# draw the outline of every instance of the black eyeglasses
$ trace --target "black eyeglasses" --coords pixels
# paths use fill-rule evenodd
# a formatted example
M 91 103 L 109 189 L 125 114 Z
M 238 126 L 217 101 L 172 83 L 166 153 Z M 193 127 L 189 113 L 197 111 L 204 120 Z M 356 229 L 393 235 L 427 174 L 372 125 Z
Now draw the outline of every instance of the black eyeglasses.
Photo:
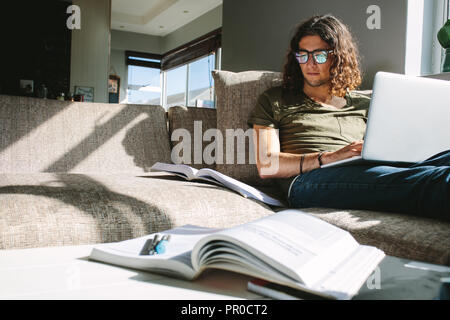
M 333 50 L 325 49 L 319 49 L 311 51 L 304 50 L 300 50 L 297 52 L 295 52 L 295 56 L 297 60 L 300 64 L 305 64 L 309 61 L 309 56 L 312 55 L 314 59 L 318 64 L 322 64 L 326 62 L 328 58 L 329 54 L 333 53 Z

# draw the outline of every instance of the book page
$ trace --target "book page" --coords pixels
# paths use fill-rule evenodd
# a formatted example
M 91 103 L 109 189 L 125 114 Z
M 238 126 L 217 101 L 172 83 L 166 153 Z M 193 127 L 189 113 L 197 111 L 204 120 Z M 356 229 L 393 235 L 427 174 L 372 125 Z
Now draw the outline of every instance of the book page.
M 198 170 L 187 165 L 183 164 L 172 164 L 166 163 L 156 162 L 150 169 L 154 171 L 162 171 L 172 173 L 182 177 L 189 180 L 194 179 L 198 171 Z
M 166 243 L 166 250 L 163 254 L 147 255 L 139 255 L 147 239 L 153 239 L 155 234 L 153 234 L 138 238 L 114 243 L 99 244 L 98 246 L 94 247 L 89 258 L 98 261 L 131 268 L 166 274 L 187 279 L 191 279 L 196 275 L 191 262 L 191 252 L 193 247 L 200 239 L 217 231 L 221 230 L 188 225 L 158 233 L 161 236 L 166 234 L 171 236 L 170 240 Z
M 239 193 L 245 197 L 252 198 L 274 206 L 284 206 L 279 200 L 272 197 L 251 186 L 240 181 L 232 178 L 217 171 L 212 169 L 206 168 L 202 168 L 197 173 L 197 177 L 202 178 L 212 178 L 219 182 L 223 185 Z
M 374 247 L 362 245 L 360 245 L 348 258 L 338 265 L 325 277 L 311 288 L 316 291 L 327 292 L 337 291 L 342 292 L 338 299 L 349 299 L 356 294 L 375 268 L 385 256 L 384 252 Z
M 200 240 L 194 248 L 192 255 L 194 268 L 199 268 L 202 257 L 198 255 L 202 246 L 211 241 L 225 241 L 232 242 L 266 263 L 294 281 L 302 282 L 307 286 L 312 286 L 324 277 L 337 265 L 347 258 L 359 245 L 347 232 L 319 219 L 295 209 L 289 209 L 274 214 L 239 226 L 221 231 Z M 316 270 L 310 267 L 315 266 Z
M 287 276 L 257 257 L 230 242 L 222 241 L 215 241 L 205 245 L 202 250 L 205 254 L 200 254 L 201 258 L 199 263 L 200 267 L 199 273 L 204 269 L 210 267 L 218 268 L 252 276 L 258 275 L 260 277 L 264 277 L 283 283 L 294 283 L 300 285 L 296 280 Z

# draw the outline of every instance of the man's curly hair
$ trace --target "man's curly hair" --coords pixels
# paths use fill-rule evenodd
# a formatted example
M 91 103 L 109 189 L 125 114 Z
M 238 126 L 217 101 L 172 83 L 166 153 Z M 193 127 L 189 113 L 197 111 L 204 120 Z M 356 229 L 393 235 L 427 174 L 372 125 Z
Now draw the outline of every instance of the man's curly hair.
M 304 36 L 317 35 L 321 37 L 333 49 L 333 53 L 330 57 L 332 60 L 330 71 L 330 94 L 340 97 L 344 97 L 347 91 L 356 89 L 361 83 L 362 79 L 361 75 L 359 51 L 347 26 L 332 15 L 324 15 L 313 17 L 299 25 L 290 43 L 290 47 L 287 53 L 284 67 L 283 78 L 283 86 L 284 90 L 295 94 L 302 92 L 304 83 L 304 79 L 303 74 L 294 54 L 299 51 L 299 42 Z

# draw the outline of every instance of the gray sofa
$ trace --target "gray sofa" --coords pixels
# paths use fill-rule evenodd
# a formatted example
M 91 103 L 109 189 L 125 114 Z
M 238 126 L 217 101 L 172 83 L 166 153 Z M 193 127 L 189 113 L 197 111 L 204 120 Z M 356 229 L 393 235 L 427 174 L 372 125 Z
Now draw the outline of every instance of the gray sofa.
M 112 104 L 61 101 L 0 95 L 0 249 L 9 249 L 87 244 L 119 241 L 186 224 L 194 224 L 210 227 L 229 227 L 268 215 L 283 208 L 272 208 L 255 200 L 247 199 L 222 187 L 198 182 L 188 182 L 170 174 L 149 172 L 150 166 L 157 161 L 170 163 L 172 147 L 177 143 L 170 140 L 172 132 L 181 128 L 194 134 L 194 121 L 201 121 L 202 133 L 211 128 L 219 128 L 224 134 L 226 129 L 247 128 L 246 119 L 260 92 L 280 82 L 280 74 L 260 71 L 237 73 L 217 71 L 213 73 L 217 98 L 217 109 L 174 107 L 167 112 L 160 106 Z M 321 208 L 310 208 L 303 210 L 350 232 L 361 243 L 377 246 L 389 255 L 428 262 L 450 265 L 450 224 L 441 221 L 390 213 L 359 210 L 341 210 Z M 219 164 L 209 166 L 278 197 L 272 181 L 259 179 L 255 164 Z M 199 168 L 205 164 L 193 164 Z

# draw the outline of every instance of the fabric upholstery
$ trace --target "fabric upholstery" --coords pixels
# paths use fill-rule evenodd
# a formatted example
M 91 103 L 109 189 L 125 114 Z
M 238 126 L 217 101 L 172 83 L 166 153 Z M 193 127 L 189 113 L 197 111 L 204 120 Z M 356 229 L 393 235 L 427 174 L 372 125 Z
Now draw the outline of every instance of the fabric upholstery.
M 274 213 L 269 207 L 254 200 L 246 199 L 231 191 L 209 184 L 185 181 L 172 175 L 160 173 L 148 173 L 136 177 L 122 174 L 106 175 L 54 173 L 37 173 L 35 174 L 0 174 L 0 249 L 6 249 L 72 245 L 121 241 L 187 224 L 193 224 L 208 227 L 224 228 L 244 223 Z M 404 215 L 360 210 L 342 210 L 322 208 L 310 208 L 302 210 L 350 232 L 359 243 L 378 247 L 389 255 L 421 261 L 450 265 L 450 224 L 435 220 L 412 217 Z
M 226 146 L 227 141 L 226 130 L 237 130 L 242 129 L 245 133 L 249 128 L 247 122 L 250 112 L 254 107 L 257 101 L 258 96 L 270 87 L 280 85 L 282 77 L 280 73 L 268 71 L 248 71 L 237 73 L 226 71 L 213 71 L 213 76 L 215 83 L 215 90 L 217 98 L 217 119 L 218 129 L 221 131 L 224 138 L 224 155 L 227 151 Z M 274 182 L 270 180 L 263 180 L 259 177 L 255 163 L 252 164 L 249 158 L 250 148 L 249 142 L 253 144 L 253 136 L 246 140 L 245 149 L 245 153 L 246 159 L 244 164 L 237 164 L 237 151 L 236 142 L 234 151 L 235 155 L 233 163 L 227 163 L 225 158 L 222 164 L 217 164 L 216 169 L 225 174 L 249 184 L 258 185 L 270 185 Z
M 198 169 L 206 167 L 207 168 L 215 169 L 215 163 L 209 164 L 204 161 L 203 152 L 211 144 L 215 143 L 214 138 L 210 141 L 203 139 L 205 132 L 211 129 L 217 129 L 217 124 L 216 109 L 206 108 L 189 107 L 175 106 L 168 109 L 169 131 L 169 136 L 171 140 L 171 144 L 172 148 L 183 142 L 183 139 L 178 136 L 172 134 L 181 128 L 188 131 L 190 139 L 190 151 L 191 155 L 189 161 L 184 163 Z M 183 151 L 182 149 L 176 157 L 183 158 Z M 184 146 L 181 144 L 180 148 Z
M 274 213 L 270 208 L 256 201 L 247 199 L 229 190 L 208 184 L 185 181 L 175 176 L 156 173 L 148 173 L 143 176 L 133 176 L 126 174 L 105 175 L 56 173 L 36 173 L 34 174 L 0 174 L 0 249 L 8 249 L 87 244 L 120 241 L 188 224 L 210 227 L 223 228 L 244 223 Z
M 145 173 L 154 162 L 163 160 L 170 161 L 170 147 L 168 137 L 165 110 L 160 106 L 129 105 L 64 101 L 0 95 L 0 172 L 7 173 L 41 172 L 114 173 Z
M 450 223 L 442 222 L 438 220 L 417 217 L 394 213 L 363 210 L 347 210 L 323 208 L 308 208 L 302 210 L 351 233 L 359 243 L 374 246 L 382 250 L 388 255 L 439 264 L 450 265 Z

